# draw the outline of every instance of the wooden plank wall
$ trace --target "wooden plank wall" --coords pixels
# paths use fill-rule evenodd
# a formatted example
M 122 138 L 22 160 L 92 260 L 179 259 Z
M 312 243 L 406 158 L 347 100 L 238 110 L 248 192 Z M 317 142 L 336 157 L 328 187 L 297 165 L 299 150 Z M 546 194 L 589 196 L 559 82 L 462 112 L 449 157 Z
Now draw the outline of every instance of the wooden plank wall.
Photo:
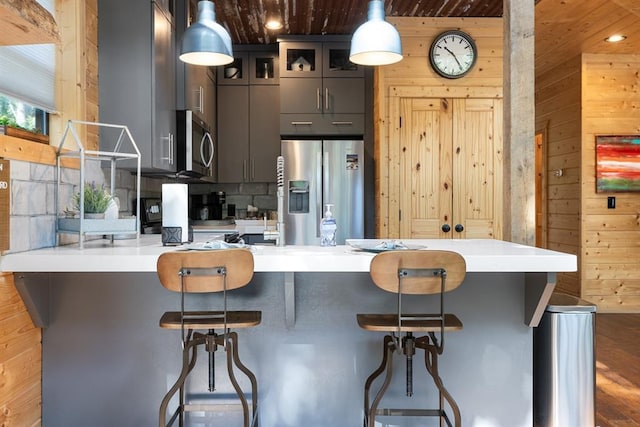
M 390 176 L 398 176 L 399 163 L 390 161 L 389 148 L 389 136 L 391 126 L 398 126 L 389 120 L 390 99 L 398 94 L 393 92 L 401 88 L 403 93 L 414 91 L 417 96 L 436 98 L 466 98 L 470 97 L 503 98 L 503 18 L 431 18 L 390 17 L 386 19 L 396 26 L 402 38 L 404 59 L 398 63 L 376 68 L 374 83 L 374 129 L 376 169 L 376 236 L 383 239 L 396 231 L 389 229 L 389 215 L 391 211 L 397 214 L 400 195 L 395 191 L 390 191 Z M 468 32 L 475 40 L 478 50 L 478 60 L 473 70 L 463 78 L 452 80 L 441 78 L 430 67 L 428 53 L 431 44 L 436 35 L 448 29 L 458 29 Z M 396 183 L 392 183 L 391 188 L 399 188 Z
M 581 60 L 578 56 L 543 74 L 536 77 L 535 99 L 536 123 L 536 132 L 542 134 L 547 140 L 543 142 L 547 160 L 546 175 L 547 189 L 546 247 L 555 250 L 580 255 L 580 190 L 581 168 L 581 122 L 580 118 L 581 102 Z M 578 272 L 559 274 L 557 289 L 577 296 L 581 295 Z M 556 171 L 563 171 L 561 176 L 556 176 Z
M 0 426 L 33 426 L 41 424 L 41 331 L 33 325 L 24 305 L 14 286 L 13 275 L 9 273 L 0 273 Z
M 41 385 L 42 359 L 41 330 L 34 327 L 24 305 L 15 288 L 12 274 L 0 273 L 0 426 L 41 426 Z M 52 137 L 51 143 L 56 146 L 68 119 L 98 121 L 98 73 L 97 0 L 74 0 L 70 2 L 58 2 L 57 17 L 62 38 L 56 68 L 57 90 L 56 97 L 60 114 L 51 117 L 52 135 L 57 133 L 58 137 Z M 55 164 L 54 147 L 5 137 L 0 142 L 0 156 L 8 158 L 38 163 Z M 98 147 L 98 137 L 96 133 L 87 135 L 89 148 Z
M 595 136 L 601 134 L 640 134 L 640 112 L 638 101 L 640 78 L 640 55 L 582 54 L 536 77 L 536 126 L 547 138 L 546 142 L 548 181 L 547 195 L 548 199 L 547 235 L 549 248 L 577 254 L 579 272 L 559 275 L 558 289 L 581 297 L 596 304 L 599 312 L 640 312 L 640 206 L 640 193 L 597 193 L 595 174 Z M 616 196 L 616 209 L 607 209 L 607 196 Z M 562 170 L 562 176 L 554 175 L 555 170 Z
M 640 312 L 640 193 L 596 193 L 595 168 L 595 136 L 599 134 L 640 134 L 640 88 L 640 55 L 605 55 L 585 54 L 582 58 L 582 199 L 582 220 L 581 281 L 583 297 L 597 304 L 600 312 Z M 616 209 L 607 209 L 607 196 L 616 196 Z

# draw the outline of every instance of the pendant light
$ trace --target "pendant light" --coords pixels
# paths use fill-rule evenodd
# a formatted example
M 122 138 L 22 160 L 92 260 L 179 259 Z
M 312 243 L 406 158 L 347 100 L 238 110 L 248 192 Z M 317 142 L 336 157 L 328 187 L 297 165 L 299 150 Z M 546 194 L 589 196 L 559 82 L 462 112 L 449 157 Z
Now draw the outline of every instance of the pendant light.
M 350 61 L 356 64 L 365 65 L 386 65 L 395 63 L 399 61 L 403 58 L 400 36 L 395 27 L 385 20 L 384 7 L 384 0 L 371 0 L 368 5 L 368 20 L 355 31 L 351 40 Z
M 225 29 L 215 21 L 215 4 L 211 1 L 202 0 L 198 2 L 198 8 L 197 21 L 188 27 L 183 34 L 179 59 L 184 62 L 196 65 L 213 66 L 230 64 L 234 60 L 233 56 L 231 38 Z

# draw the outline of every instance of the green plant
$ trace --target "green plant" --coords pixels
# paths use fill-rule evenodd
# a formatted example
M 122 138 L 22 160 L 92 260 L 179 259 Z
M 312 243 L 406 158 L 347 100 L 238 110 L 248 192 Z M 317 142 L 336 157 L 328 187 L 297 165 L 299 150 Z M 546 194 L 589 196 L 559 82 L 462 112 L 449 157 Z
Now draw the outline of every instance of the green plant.
M 112 197 L 104 188 L 104 185 L 97 187 L 94 181 L 90 183 L 85 183 L 84 190 L 84 213 L 104 213 L 107 209 Z M 80 205 L 81 199 L 79 191 L 73 196 L 74 206 L 77 211 L 80 211 Z
M 0 117 L 0 125 L 5 125 L 9 126 L 16 127 L 18 126 L 15 120 L 11 119 L 8 117 L 4 115 L 3 115 L 1 116 Z

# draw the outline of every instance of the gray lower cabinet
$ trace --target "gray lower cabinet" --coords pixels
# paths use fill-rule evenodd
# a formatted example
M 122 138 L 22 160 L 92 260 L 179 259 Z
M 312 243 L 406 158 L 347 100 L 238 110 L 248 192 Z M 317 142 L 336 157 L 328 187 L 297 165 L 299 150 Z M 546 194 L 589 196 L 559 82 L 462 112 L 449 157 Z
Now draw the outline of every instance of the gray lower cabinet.
M 280 153 L 279 102 L 279 87 L 275 85 L 220 85 L 218 89 L 218 141 L 219 159 L 218 182 L 276 182 L 275 170 L 277 157 Z
M 142 172 L 175 172 L 175 129 L 176 83 L 174 29 L 173 18 L 163 6 L 147 0 L 100 0 L 98 4 L 100 20 L 99 32 L 100 122 L 127 125 L 141 153 Z M 119 168 L 136 169 L 135 162 L 118 162 Z M 101 141 L 101 150 L 114 151 L 113 146 L 103 146 Z

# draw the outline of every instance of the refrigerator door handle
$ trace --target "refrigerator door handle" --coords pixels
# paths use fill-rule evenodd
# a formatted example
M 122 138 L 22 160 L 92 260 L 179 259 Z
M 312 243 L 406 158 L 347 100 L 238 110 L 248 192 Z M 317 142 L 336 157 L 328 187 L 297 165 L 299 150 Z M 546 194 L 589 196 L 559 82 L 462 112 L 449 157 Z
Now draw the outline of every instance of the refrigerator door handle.
M 323 179 L 324 174 L 322 157 L 323 155 L 322 151 L 317 153 L 316 162 L 316 184 L 316 212 L 317 216 L 316 221 L 316 237 L 319 238 L 320 236 L 320 223 L 323 215 L 322 204 L 324 190 Z

